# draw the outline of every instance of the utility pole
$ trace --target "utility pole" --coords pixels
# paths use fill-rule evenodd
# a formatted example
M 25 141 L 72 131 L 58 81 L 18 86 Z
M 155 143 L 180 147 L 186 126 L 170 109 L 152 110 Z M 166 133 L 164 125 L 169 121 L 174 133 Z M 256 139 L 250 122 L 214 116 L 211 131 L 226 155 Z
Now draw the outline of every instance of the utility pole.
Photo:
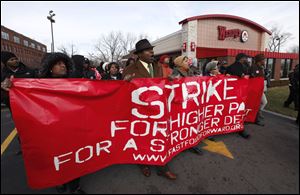
M 49 12 L 49 16 L 47 16 L 47 19 L 50 20 L 51 26 L 51 32 L 52 38 L 51 49 L 51 53 L 54 53 L 54 42 L 53 27 L 53 23 L 55 23 L 55 20 L 53 18 L 55 15 L 53 11 L 51 9 Z

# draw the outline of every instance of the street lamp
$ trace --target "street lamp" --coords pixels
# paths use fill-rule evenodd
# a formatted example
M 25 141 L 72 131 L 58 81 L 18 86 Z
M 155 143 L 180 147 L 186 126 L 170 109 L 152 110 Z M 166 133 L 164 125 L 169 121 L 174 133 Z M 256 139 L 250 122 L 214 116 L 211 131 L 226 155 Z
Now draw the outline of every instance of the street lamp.
M 51 49 L 51 53 L 55 52 L 54 51 L 54 43 L 53 28 L 53 23 L 55 23 L 55 20 L 53 18 L 55 15 L 51 9 L 49 12 L 49 16 L 47 16 L 47 19 L 50 20 L 51 26 L 51 32 L 52 38 Z
M 281 37 L 277 36 L 276 40 L 280 41 L 279 42 L 278 47 L 278 54 L 280 51 L 280 42 L 283 37 L 283 35 L 279 36 Z

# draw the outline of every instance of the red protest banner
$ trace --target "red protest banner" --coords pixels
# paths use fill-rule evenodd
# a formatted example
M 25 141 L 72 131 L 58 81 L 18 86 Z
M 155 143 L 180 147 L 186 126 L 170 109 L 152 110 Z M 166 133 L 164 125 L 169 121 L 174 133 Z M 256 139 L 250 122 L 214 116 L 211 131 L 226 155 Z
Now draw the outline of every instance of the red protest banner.
M 135 79 L 130 82 L 120 81 L 96 81 L 77 79 L 14 79 L 10 94 L 13 117 L 21 139 L 24 160 L 29 186 L 36 189 L 50 187 L 65 183 L 71 180 L 114 164 L 141 164 L 164 165 L 180 152 L 197 144 L 203 139 L 212 135 L 231 133 L 244 129 L 243 123 L 247 114 L 249 122 L 254 119 L 259 106 L 263 85 L 263 79 L 242 79 L 234 77 L 217 76 L 219 77 L 189 77 L 175 80 L 171 82 L 165 79 Z

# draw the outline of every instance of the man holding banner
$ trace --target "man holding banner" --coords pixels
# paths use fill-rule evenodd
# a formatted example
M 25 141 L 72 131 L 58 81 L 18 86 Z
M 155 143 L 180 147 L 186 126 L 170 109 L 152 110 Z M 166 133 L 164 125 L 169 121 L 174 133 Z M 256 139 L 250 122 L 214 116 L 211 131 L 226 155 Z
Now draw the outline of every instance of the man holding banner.
M 138 59 L 135 64 L 126 67 L 123 73 L 123 76 L 124 80 L 130 80 L 133 78 L 153 78 L 158 77 L 158 78 L 163 76 L 162 71 L 162 67 L 158 65 L 158 64 L 154 62 L 154 57 L 153 47 L 147 39 L 143 39 L 139 41 L 136 44 L 135 54 L 138 55 Z M 176 175 L 170 171 L 167 165 L 163 166 L 156 166 L 158 171 L 158 174 L 164 176 L 169 179 L 174 180 L 176 179 Z M 151 176 L 151 171 L 148 165 L 140 165 L 142 173 L 147 177 Z

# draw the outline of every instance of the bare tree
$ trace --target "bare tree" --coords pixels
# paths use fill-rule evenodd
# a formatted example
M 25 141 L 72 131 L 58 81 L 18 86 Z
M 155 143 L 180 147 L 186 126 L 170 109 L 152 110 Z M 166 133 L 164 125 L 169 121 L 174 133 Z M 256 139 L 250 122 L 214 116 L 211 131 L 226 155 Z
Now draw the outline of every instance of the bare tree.
M 134 34 L 130 33 L 126 33 L 128 34 L 122 36 L 121 43 L 122 51 L 123 49 L 122 55 L 124 55 L 128 54 L 130 50 L 134 48 L 136 41 L 137 43 L 137 38 Z
M 66 47 L 62 45 L 62 47 L 61 45 L 58 49 L 57 47 L 57 50 L 69 56 L 68 52 Z
M 102 35 L 98 42 L 97 42 L 95 46 L 96 54 L 93 54 L 93 57 L 98 59 L 98 60 L 107 62 L 110 61 L 114 61 L 119 62 L 122 58 L 123 56 L 128 54 L 130 49 L 133 49 L 135 44 L 137 40 L 148 37 L 148 35 L 144 34 L 137 36 L 132 33 L 128 33 L 124 34 L 119 31 L 117 32 L 112 31 L 107 35 Z
M 95 48 L 100 55 L 99 56 L 102 60 L 107 61 L 116 61 L 120 60 L 118 59 L 120 55 L 121 49 L 120 40 L 122 35 L 121 32 L 112 32 L 105 36 L 103 34 L 102 37 L 98 40 L 100 41 L 96 44 Z
M 98 56 L 93 53 L 88 53 L 88 59 L 91 59 L 89 60 L 94 62 L 94 66 L 99 66 L 100 62 L 105 61 Z
M 59 51 L 69 56 L 70 57 L 78 53 L 77 52 L 75 45 L 72 43 L 70 44 L 69 45 L 69 49 L 65 46 L 63 45 L 56 49 Z
M 283 32 L 282 29 L 279 28 L 278 25 L 274 25 L 271 29 L 272 34 L 269 41 L 268 46 L 270 51 L 273 52 L 280 50 L 280 47 L 284 46 L 285 43 L 290 39 L 292 39 L 292 34 L 288 32 Z

